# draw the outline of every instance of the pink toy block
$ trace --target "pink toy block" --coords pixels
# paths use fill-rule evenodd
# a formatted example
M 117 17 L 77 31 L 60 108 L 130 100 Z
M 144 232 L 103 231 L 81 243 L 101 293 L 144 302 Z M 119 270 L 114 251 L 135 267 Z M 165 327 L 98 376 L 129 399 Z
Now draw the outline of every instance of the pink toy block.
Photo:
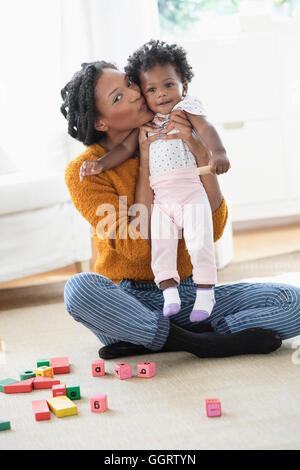
M 92 376 L 95 377 L 99 376 L 103 376 L 105 375 L 105 371 L 104 360 L 96 360 L 92 362 Z
M 4 386 L 4 393 L 18 393 L 31 392 L 33 388 L 33 383 L 35 379 L 31 378 L 32 379 L 29 379 L 14 383 L 10 384 Z
M 155 362 L 142 362 L 138 364 L 137 369 L 137 373 L 138 377 L 146 378 L 150 378 L 156 375 L 156 367 Z
M 54 374 L 60 374 L 69 373 L 70 371 L 69 362 L 68 357 L 57 357 L 55 358 L 51 358 L 50 361 L 51 366 L 53 369 Z
M 51 389 L 53 385 L 57 385 L 60 384 L 60 380 L 52 378 L 38 376 L 34 379 L 33 386 L 34 389 Z
M 91 411 L 97 413 L 104 412 L 106 411 L 108 407 L 107 402 L 107 395 L 105 394 L 94 394 L 90 399 L 90 403 Z
M 51 419 L 50 418 L 50 412 L 49 407 L 46 400 L 36 400 L 32 401 L 32 406 L 36 421 L 45 420 Z
M 206 404 L 206 412 L 208 417 L 217 417 L 221 416 L 221 403 L 219 399 L 217 398 L 213 398 L 215 399 L 207 399 L 205 400 Z
M 52 393 L 53 397 L 62 396 L 67 396 L 66 385 L 64 384 L 59 384 L 57 385 L 53 385 L 52 388 Z
M 130 364 L 126 363 L 120 363 L 115 365 L 115 376 L 121 380 L 131 378 L 132 376 L 132 368 Z

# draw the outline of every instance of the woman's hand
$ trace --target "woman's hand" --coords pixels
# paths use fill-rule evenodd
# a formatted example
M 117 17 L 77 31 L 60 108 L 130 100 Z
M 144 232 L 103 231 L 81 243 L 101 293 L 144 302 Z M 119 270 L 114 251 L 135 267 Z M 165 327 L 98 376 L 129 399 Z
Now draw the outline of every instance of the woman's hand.
M 139 139 L 140 161 L 140 166 L 144 166 L 148 167 L 149 163 L 149 147 L 151 143 L 155 141 L 164 137 L 166 131 L 158 127 L 154 123 L 149 122 L 139 128 Z M 148 132 L 155 133 L 154 135 L 150 136 L 147 135 Z

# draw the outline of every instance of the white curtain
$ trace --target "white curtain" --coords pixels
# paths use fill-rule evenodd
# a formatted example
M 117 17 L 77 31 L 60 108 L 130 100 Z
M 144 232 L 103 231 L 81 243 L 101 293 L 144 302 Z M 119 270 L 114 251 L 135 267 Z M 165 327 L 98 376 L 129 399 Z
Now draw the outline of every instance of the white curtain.
M 81 63 L 102 59 L 114 62 L 121 68 L 126 64 L 127 57 L 138 47 L 151 38 L 159 38 L 159 25 L 157 0 L 0 0 L 0 159 L 10 157 L 20 170 L 38 171 L 55 168 L 63 168 L 67 160 L 77 155 L 72 152 L 81 151 L 84 147 L 66 134 L 66 122 L 59 110 L 61 101 L 60 90 L 80 67 Z

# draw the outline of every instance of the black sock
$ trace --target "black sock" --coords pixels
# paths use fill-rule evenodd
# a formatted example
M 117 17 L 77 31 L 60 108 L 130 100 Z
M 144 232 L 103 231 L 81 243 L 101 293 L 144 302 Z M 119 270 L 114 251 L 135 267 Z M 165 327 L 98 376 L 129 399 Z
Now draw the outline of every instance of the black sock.
M 189 352 L 201 358 L 234 356 L 244 354 L 265 354 L 273 351 L 281 346 L 281 341 L 280 337 L 277 333 L 270 330 L 259 328 L 251 328 L 230 334 L 221 334 L 213 332 L 199 333 L 188 331 L 170 322 L 169 335 L 164 347 L 170 350 L 183 351 Z

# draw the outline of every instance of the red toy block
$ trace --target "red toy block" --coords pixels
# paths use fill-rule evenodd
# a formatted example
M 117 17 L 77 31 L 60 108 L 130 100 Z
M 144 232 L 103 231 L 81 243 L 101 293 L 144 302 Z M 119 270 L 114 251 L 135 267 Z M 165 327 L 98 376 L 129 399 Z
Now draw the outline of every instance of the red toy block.
M 132 368 L 130 364 L 126 363 L 120 363 L 115 365 L 115 376 L 120 379 L 127 379 L 132 377 Z
M 104 360 L 96 360 L 91 363 L 92 368 L 92 376 L 95 377 L 99 376 L 103 376 L 105 375 L 105 371 Z
M 66 384 L 60 384 L 58 385 L 53 385 L 52 388 L 52 393 L 53 397 L 62 396 L 67 396 Z
M 208 417 L 217 417 L 221 416 L 221 403 L 219 399 L 217 398 L 213 398 L 215 399 L 207 399 L 205 400 L 206 404 L 206 412 Z
M 53 369 L 54 374 L 61 374 L 68 373 L 70 372 L 69 361 L 68 357 L 57 357 L 55 358 L 51 358 L 50 361 L 51 366 Z
M 90 403 L 91 411 L 97 413 L 106 411 L 108 406 L 107 403 L 107 395 L 105 394 L 94 394 L 90 399 Z
M 150 378 L 156 375 L 156 367 L 155 362 L 142 362 L 137 365 L 137 373 L 138 377 L 146 378 Z
M 29 379 L 14 383 L 10 384 L 4 386 L 4 393 L 20 393 L 31 392 L 33 388 L 33 383 L 35 379 L 31 378 L 32 379 Z
M 33 401 L 32 402 L 32 406 L 36 421 L 45 420 L 51 419 L 50 418 L 50 410 L 46 400 L 35 400 Z
M 34 379 L 33 386 L 34 389 L 51 389 L 53 385 L 57 385 L 60 384 L 60 380 L 52 378 L 38 376 Z

